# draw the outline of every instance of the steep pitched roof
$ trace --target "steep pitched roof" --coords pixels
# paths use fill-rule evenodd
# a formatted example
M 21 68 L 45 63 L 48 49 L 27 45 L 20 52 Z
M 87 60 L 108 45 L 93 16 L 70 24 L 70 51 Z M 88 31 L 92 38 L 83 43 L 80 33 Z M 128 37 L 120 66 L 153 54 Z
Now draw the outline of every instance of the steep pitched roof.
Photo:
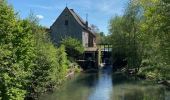
M 59 16 L 61 16 L 62 13 L 66 10 L 68 10 L 72 15 L 81 27 L 85 30 L 90 33 L 94 36 L 96 36 L 94 32 L 91 31 L 91 28 L 86 26 L 86 22 L 77 14 L 75 13 L 73 9 L 69 9 L 67 6 Z M 57 21 L 59 17 L 58 17 L 55 22 L 54 22 L 52 26 L 53 26 L 56 21 Z
M 86 26 L 86 22 L 76 13 L 75 13 L 73 9 L 68 9 L 73 16 L 76 20 L 83 28 L 84 29 L 89 32 L 93 35 L 95 36 L 95 34 L 91 31 L 90 27 L 88 27 Z

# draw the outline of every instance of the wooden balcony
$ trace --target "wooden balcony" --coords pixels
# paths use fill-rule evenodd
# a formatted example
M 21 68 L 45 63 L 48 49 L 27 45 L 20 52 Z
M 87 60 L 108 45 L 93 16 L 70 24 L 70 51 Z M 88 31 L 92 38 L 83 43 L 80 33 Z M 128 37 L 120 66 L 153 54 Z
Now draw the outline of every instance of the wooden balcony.
M 85 52 L 95 52 L 99 49 L 96 47 L 86 47 L 85 50 Z

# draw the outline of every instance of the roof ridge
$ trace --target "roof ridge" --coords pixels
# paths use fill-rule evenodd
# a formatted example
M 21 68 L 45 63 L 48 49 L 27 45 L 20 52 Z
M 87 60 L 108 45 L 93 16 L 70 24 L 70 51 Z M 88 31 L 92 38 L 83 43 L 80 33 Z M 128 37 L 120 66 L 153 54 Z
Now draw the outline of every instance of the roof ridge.
M 84 18 L 82 18 L 75 12 L 73 11 L 75 10 L 72 10 L 78 18 L 84 25 L 85 23 L 86 22 L 82 19 Z
M 94 35 L 95 35 L 90 29 L 90 28 L 86 26 L 86 24 L 82 18 L 72 9 L 68 9 L 73 16 L 76 20 L 84 29 L 88 31 Z
M 69 9 L 69 10 L 73 15 L 73 16 L 77 18 L 75 19 L 78 19 L 81 23 L 81 24 L 85 25 L 85 23 L 83 19 L 72 9 Z M 74 15 L 75 15 L 76 16 L 74 16 Z

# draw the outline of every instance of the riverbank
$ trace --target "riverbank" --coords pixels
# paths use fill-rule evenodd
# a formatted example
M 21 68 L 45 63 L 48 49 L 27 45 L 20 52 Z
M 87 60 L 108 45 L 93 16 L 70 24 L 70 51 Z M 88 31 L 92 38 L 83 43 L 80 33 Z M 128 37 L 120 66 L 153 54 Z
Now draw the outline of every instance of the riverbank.
M 123 68 L 115 71 L 116 73 L 120 73 L 124 74 L 130 78 L 130 77 L 134 77 L 136 79 L 142 80 L 151 81 L 155 84 L 159 84 L 163 85 L 167 88 L 170 89 L 170 80 L 158 77 L 156 76 L 159 76 L 154 74 L 160 74 L 158 73 L 153 73 L 149 72 L 145 73 L 147 72 L 137 71 L 137 69 L 129 69 Z
M 78 73 L 82 72 L 84 70 L 82 69 L 76 65 L 75 66 L 68 69 L 67 72 L 66 76 L 65 77 L 66 79 L 70 79 L 70 78 L 74 77 L 75 74 Z

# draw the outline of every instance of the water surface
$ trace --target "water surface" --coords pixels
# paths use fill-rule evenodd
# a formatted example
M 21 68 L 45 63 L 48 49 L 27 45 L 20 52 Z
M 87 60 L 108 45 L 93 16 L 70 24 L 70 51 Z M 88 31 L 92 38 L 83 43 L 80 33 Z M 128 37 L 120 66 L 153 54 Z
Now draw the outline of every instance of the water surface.
M 118 73 L 112 73 L 111 69 L 112 68 L 108 66 L 97 73 L 80 73 L 82 74 L 76 76 L 63 85 L 63 88 L 59 89 L 61 90 L 57 90 L 53 93 L 49 93 L 44 95 L 40 97 L 40 100 L 170 100 L 170 91 L 167 90 L 164 86 L 158 85 L 154 85 L 153 83 L 144 81 L 140 81 L 134 78 L 130 78 L 126 75 L 125 75 Z

